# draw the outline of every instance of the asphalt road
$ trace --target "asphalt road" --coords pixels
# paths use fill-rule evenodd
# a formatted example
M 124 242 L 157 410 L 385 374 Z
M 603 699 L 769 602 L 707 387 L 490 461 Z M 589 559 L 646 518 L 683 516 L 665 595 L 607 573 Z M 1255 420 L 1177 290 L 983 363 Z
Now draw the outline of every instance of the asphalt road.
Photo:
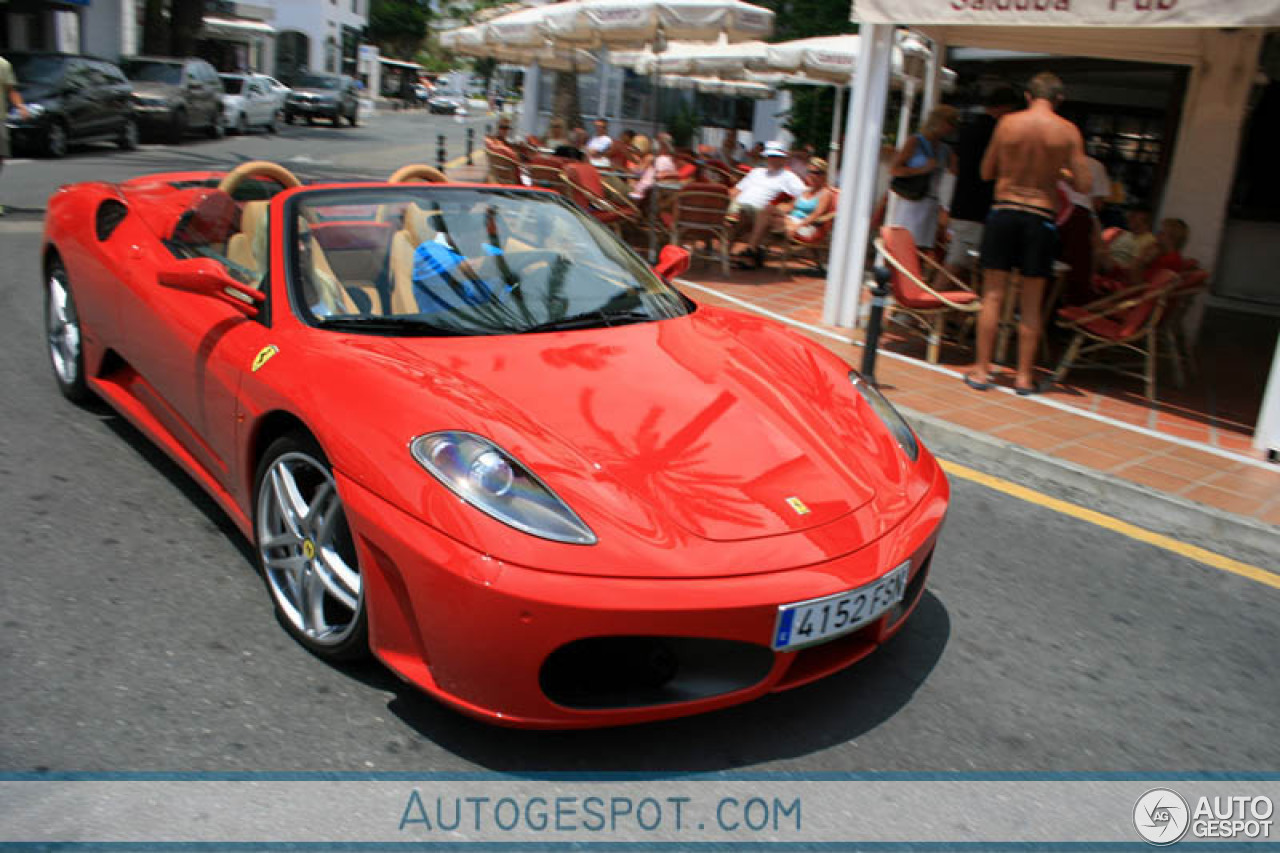
M 628 729 L 570 733 L 532 733 L 496 729 L 455 715 L 373 665 L 339 669 L 310 656 L 277 626 L 247 544 L 185 475 L 105 407 L 76 408 L 58 396 L 44 346 L 38 266 L 39 210 L 58 184 L 269 157 L 310 175 L 381 175 L 421 155 L 424 138 L 466 126 L 417 113 L 380 116 L 355 129 L 293 127 L 279 135 L 155 147 L 125 155 L 98 147 L 59 161 L 12 162 L 0 177 L 0 201 L 21 209 L 0 221 L 0 535 L 0 770 L 351 770 L 768 770 L 1107 771 L 1268 770 L 1280 767 L 1275 721 L 1280 698 L 1274 650 L 1280 646 L 1280 592 L 963 481 L 954 481 L 954 500 L 925 599 L 908 627 L 877 655 L 824 682 L 713 715 Z

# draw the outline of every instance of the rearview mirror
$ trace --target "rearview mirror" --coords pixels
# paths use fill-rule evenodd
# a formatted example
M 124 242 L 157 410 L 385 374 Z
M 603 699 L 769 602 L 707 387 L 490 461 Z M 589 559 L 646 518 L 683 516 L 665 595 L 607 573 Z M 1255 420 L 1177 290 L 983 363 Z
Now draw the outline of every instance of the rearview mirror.
M 221 264 L 210 258 L 176 260 L 158 272 L 157 280 L 163 286 L 211 297 L 235 307 L 247 316 L 254 317 L 258 315 L 258 304 L 266 300 L 265 294 L 260 290 L 233 278 Z
M 686 272 L 691 263 L 691 253 L 682 247 L 674 245 L 665 245 L 661 251 L 657 262 L 653 269 L 656 274 L 661 278 L 668 281 Z

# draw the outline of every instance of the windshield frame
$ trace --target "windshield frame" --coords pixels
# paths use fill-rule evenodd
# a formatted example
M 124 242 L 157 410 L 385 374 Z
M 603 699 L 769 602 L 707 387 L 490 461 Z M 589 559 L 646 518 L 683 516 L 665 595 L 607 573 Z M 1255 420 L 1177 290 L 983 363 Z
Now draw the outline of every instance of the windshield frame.
M 647 261 L 600 222 L 562 196 L 545 190 L 487 186 L 475 184 L 447 185 L 443 184 L 409 183 L 404 185 L 373 184 L 309 187 L 290 192 L 283 200 L 282 220 L 285 255 L 284 285 L 290 310 L 301 323 L 318 330 L 337 331 L 326 326 L 332 319 L 350 316 L 382 316 L 374 314 L 346 315 L 318 315 L 305 303 L 298 226 L 302 208 L 323 206 L 327 196 L 333 199 L 329 204 L 359 206 L 376 203 L 368 200 L 370 194 L 400 194 L 421 201 L 425 194 L 490 195 L 508 198 L 526 198 L 535 203 L 555 205 L 572 215 L 594 239 L 623 254 L 631 267 L 644 280 L 635 282 L 648 298 L 666 299 L 669 303 L 666 316 L 656 315 L 640 322 L 651 323 L 693 314 L 698 306 L 674 285 L 658 276 Z M 445 327 L 439 337 L 468 338 L 537 334 L 554 329 L 508 329 L 457 335 L 456 329 Z M 353 331 L 349 328 L 342 333 L 388 336 L 384 331 Z M 602 320 L 597 329 L 614 325 Z M 407 320 L 421 315 L 395 315 Z M 351 196 L 350 202 L 341 201 L 342 196 Z M 403 338 L 423 336 L 407 334 Z M 551 251 L 536 247 L 534 251 Z M 569 328 L 587 328 L 576 325 Z

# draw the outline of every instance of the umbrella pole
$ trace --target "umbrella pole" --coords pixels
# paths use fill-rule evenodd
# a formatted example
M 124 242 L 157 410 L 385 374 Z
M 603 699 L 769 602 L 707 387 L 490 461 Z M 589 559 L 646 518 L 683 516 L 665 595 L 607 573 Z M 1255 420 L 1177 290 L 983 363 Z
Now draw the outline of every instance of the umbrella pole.
M 660 132 L 660 107 L 661 77 L 659 64 L 655 61 L 653 74 L 654 84 L 653 126 L 652 143 L 654 154 L 650 166 L 655 171 L 654 180 L 649 189 L 648 209 L 649 227 L 649 260 L 651 264 L 656 263 L 658 256 L 658 199 L 659 191 L 656 165 L 658 154 L 658 136 Z
M 840 131 L 843 115 L 844 98 L 845 92 L 844 87 L 838 85 L 835 89 L 835 101 L 828 165 L 828 181 L 835 186 L 841 148 Z

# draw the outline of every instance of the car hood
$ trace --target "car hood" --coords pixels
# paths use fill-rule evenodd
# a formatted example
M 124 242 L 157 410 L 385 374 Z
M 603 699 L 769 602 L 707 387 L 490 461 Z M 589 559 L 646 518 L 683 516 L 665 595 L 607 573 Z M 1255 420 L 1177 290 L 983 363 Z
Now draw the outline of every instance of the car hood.
M 618 328 L 504 337 L 463 339 L 347 337 L 346 344 L 384 379 L 392 372 L 417 390 L 395 383 L 394 404 L 371 407 L 366 396 L 363 408 L 400 449 L 416 435 L 439 430 L 466 430 L 490 438 L 528 466 L 598 532 L 614 518 L 645 519 L 636 527 L 717 542 L 763 539 L 829 525 L 874 501 L 882 484 L 891 492 L 878 511 L 889 516 L 902 512 L 902 453 L 848 381 L 848 368 L 832 354 L 784 328 L 735 313 L 703 308 L 691 316 Z

